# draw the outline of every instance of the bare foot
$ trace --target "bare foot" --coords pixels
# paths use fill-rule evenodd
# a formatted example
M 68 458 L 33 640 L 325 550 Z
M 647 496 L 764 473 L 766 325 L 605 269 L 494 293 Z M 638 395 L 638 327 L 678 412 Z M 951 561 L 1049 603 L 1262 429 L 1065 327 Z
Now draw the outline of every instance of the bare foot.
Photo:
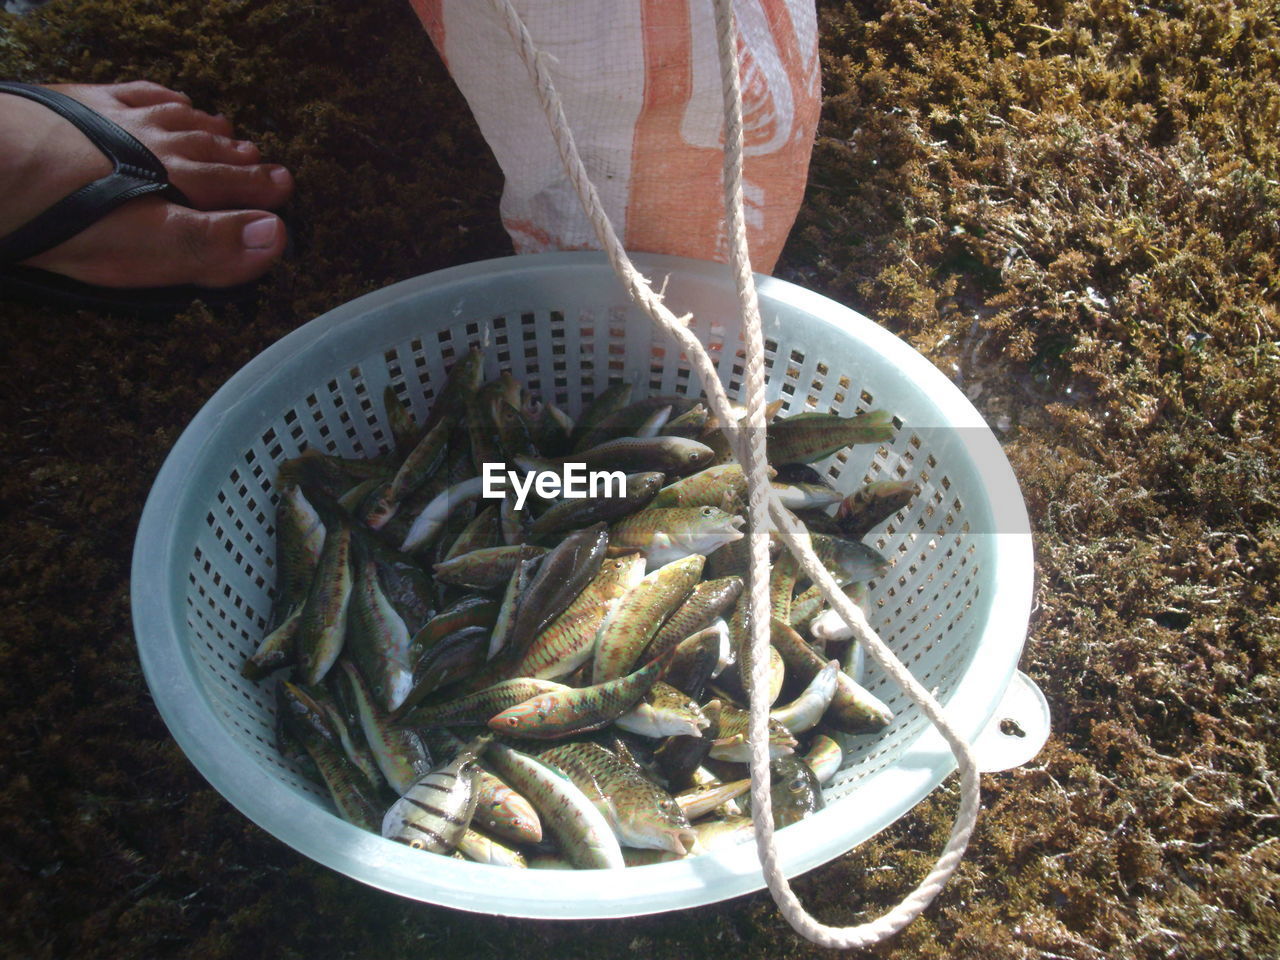
M 257 278 L 283 254 L 286 238 L 282 221 L 268 210 L 281 206 L 293 192 L 293 178 L 283 166 L 262 163 L 258 147 L 247 141 L 233 139 L 230 121 L 193 109 L 187 96 L 153 83 L 143 81 L 112 85 L 57 85 L 50 87 L 97 111 L 141 140 L 166 167 L 171 182 L 195 205 L 191 209 L 154 194 L 131 200 L 63 243 L 23 263 L 99 286 L 133 288 L 189 284 L 210 287 L 234 286 Z M 71 192 L 111 171 L 111 163 L 78 129 L 46 107 L 15 95 L 0 95 L 0 236 L 5 236 Z

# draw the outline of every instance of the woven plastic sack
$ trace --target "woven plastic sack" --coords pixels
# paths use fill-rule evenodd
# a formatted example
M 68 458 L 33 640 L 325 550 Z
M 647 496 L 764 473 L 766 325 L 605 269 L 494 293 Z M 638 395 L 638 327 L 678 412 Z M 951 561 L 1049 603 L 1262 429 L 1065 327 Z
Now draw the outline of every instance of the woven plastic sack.
M 686 0 L 517 0 L 516 5 L 535 42 L 550 58 L 548 64 L 587 170 L 626 249 L 727 261 L 721 181 L 723 105 L 711 2 Z M 597 248 L 596 237 L 566 176 L 526 70 L 490 5 L 469 0 L 411 0 L 414 7 L 468 103 L 506 178 L 500 214 L 518 253 Z M 744 104 L 746 216 L 754 269 L 771 272 L 801 204 L 820 106 L 820 75 L 814 0 L 736 0 Z

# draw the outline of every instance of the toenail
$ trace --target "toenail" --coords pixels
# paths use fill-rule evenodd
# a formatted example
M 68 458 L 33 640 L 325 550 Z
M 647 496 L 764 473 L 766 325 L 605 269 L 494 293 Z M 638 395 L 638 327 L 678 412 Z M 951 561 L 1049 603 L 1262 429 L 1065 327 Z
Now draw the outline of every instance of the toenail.
M 279 229 L 279 220 L 275 217 L 269 216 L 254 220 L 244 226 L 242 234 L 242 242 L 247 249 L 266 249 L 274 246 L 277 240 Z
M 278 185 L 287 185 L 290 181 L 290 175 L 285 167 L 281 166 L 273 166 L 269 172 L 270 179 Z
M 244 140 L 236 141 L 235 148 L 239 151 L 245 153 L 251 153 L 255 148 L 254 144 L 250 141 Z

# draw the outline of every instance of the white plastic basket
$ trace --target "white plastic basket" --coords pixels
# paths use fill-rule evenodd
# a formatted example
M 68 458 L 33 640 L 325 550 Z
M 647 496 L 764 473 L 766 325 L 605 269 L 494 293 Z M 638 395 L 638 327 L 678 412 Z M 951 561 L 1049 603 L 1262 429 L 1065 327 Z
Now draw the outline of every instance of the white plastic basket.
M 677 349 L 630 304 L 602 255 L 561 253 L 486 261 L 408 280 L 345 304 L 293 332 L 245 366 L 207 403 L 178 441 L 155 481 L 141 520 L 132 569 L 133 616 L 141 660 L 153 697 L 176 740 L 209 782 L 250 819 L 303 854 L 363 882 L 415 899 L 478 912 L 559 919 L 640 915 L 713 902 L 762 888 L 754 844 L 688 860 L 615 871 L 520 871 L 428 855 L 351 826 L 335 815 L 323 787 L 307 780 L 275 748 L 273 682 L 250 684 L 237 671 L 263 634 L 274 580 L 275 475 L 279 463 L 310 447 L 347 456 L 372 456 L 391 447 L 380 399 L 388 383 L 423 417 L 447 369 L 474 344 L 484 349 L 487 376 L 506 369 L 534 392 L 575 414 L 611 379 L 633 380 L 637 393 L 696 393 L 701 388 Z M 1008 462 L 978 413 L 946 378 L 909 346 L 856 312 L 789 283 L 759 277 L 770 399 L 782 396 L 785 411 L 890 409 L 899 425 L 893 443 L 837 455 L 820 466 L 846 492 L 874 479 L 912 479 L 922 492 L 901 512 L 867 539 L 893 561 L 892 573 L 871 585 L 871 625 L 923 683 L 937 694 L 961 734 L 972 740 L 987 725 L 1013 675 L 1024 642 L 1032 592 L 1032 554 L 1025 507 Z M 879 735 L 847 738 L 845 765 L 826 791 L 827 808 L 778 833 L 782 869 L 792 877 L 851 849 L 907 812 L 955 769 L 952 753 L 917 709 L 873 667 L 864 683 L 896 712 L 896 720 Z M 677 314 L 690 312 L 731 396 L 739 394 L 742 365 L 733 281 L 724 266 L 655 255 L 635 258 Z

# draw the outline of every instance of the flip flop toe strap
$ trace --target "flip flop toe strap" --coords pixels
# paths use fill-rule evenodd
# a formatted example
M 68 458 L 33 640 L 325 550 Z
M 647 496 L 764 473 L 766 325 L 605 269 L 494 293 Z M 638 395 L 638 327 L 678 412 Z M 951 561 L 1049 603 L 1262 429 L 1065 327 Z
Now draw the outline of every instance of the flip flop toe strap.
M 162 193 L 176 202 L 189 206 L 189 201 L 170 183 L 164 165 L 147 147 L 118 125 L 70 97 L 45 88 L 16 83 L 0 83 L 0 92 L 21 96 L 46 106 L 76 126 L 114 165 L 111 173 L 74 191 L 10 234 L 0 239 L 0 263 L 13 265 L 52 248 L 80 232 L 129 200 L 152 193 Z

